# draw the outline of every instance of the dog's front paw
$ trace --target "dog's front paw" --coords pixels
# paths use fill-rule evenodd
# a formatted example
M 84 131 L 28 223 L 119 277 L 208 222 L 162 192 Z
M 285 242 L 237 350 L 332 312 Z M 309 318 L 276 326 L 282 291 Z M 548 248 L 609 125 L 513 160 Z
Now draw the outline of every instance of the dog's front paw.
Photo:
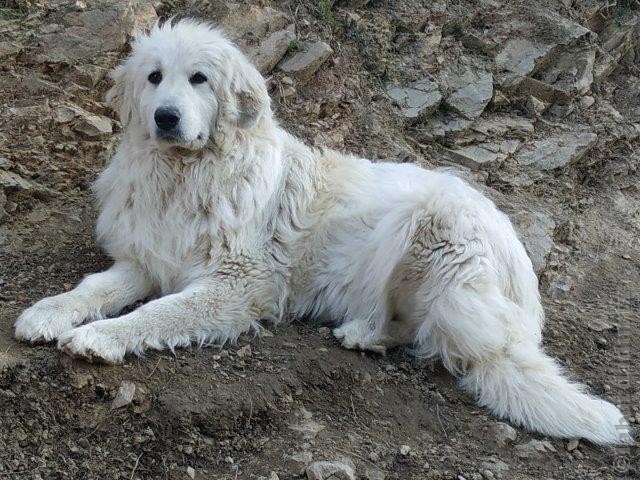
M 56 339 L 63 333 L 73 328 L 74 325 L 82 321 L 82 315 L 79 309 L 55 297 L 51 297 L 41 300 L 23 312 L 15 323 L 15 337 L 19 340 L 35 343 L 51 342 Z
M 120 343 L 115 337 L 101 330 L 95 325 L 100 322 L 95 322 L 68 331 L 62 334 L 58 341 L 58 348 L 67 354 L 75 358 L 83 358 L 90 362 L 94 362 L 110 364 L 118 364 L 122 363 L 126 352 L 125 346 Z
M 363 334 L 358 324 L 354 322 L 348 322 L 333 330 L 333 334 L 340 342 L 344 348 L 356 350 L 365 350 L 384 355 L 386 352 L 386 346 L 377 341 L 366 334 Z

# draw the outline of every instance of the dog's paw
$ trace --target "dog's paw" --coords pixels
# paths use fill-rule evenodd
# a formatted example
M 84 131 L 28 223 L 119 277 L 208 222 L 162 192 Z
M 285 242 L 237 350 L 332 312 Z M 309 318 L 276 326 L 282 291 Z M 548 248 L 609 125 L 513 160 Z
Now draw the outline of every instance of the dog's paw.
M 347 349 L 367 351 L 371 351 L 383 355 L 386 353 L 386 346 L 378 343 L 362 333 L 361 329 L 353 323 L 346 323 L 341 326 L 334 329 L 333 334 L 343 347 Z
M 58 348 L 67 354 L 75 358 L 82 358 L 90 362 L 110 364 L 119 364 L 123 362 L 126 351 L 125 346 L 120 343 L 116 338 L 96 327 L 96 323 L 92 323 L 68 331 L 62 334 L 58 341 Z
M 74 325 L 82 321 L 81 314 L 78 309 L 54 297 L 43 299 L 24 311 L 17 320 L 15 324 L 15 336 L 18 340 L 25 341 L 32 343 L 41 343 L 50 342 L 56 339 L 63 333 L 72 329 Z

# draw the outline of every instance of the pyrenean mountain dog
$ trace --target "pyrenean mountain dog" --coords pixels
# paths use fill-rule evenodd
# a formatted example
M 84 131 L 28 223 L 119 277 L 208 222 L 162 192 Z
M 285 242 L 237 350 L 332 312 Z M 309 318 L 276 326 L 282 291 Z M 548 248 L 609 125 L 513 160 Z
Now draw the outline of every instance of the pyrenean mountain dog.
M 243 332 L 259 328 L 259 320 L 281 321 L 284 316 L 311 317 L 339 325 L 332 331 L 344 347 L 379 351 L 387 347 L 409 344 L 420 357 L 440 357 L 449 370 L 459 376 L 461 385 L 494 413 L 529 429 L 560 437 L 582 437 L 601 444 L 632 442 L 628 424 L 615 406 L 583 392 L 583 388 L 563 377 L 559 365 L 541 350 L 542 311 L 533 267 L 509 220 L 488 199 L 455 176 L 407 164 L 379 163 L 325 149 L 312 149 L 280 128 L 273 116 L 264 79 L 243 54 L 214 27 L 192 21 L 167 22 L 135 38 L 131 56 L 111 74 L 115 84 L 106 97 L 120 117 L 124 131 L 118 151 L 94 185 L 101 212 L 96 225 L 99 241 L 116 263 L 107 271 L 87 276 L 73 291 L 41 300 L 22 313 L 16 324 L 16 338 L 32 342 L 57 340 L 59 348 L 72 355 L 120 364 L 128 353 L 140 354 L 146 350 L 234 341 Z M 111 318 L 133 302 L 152 295 L 157 297 L 131 313 Z

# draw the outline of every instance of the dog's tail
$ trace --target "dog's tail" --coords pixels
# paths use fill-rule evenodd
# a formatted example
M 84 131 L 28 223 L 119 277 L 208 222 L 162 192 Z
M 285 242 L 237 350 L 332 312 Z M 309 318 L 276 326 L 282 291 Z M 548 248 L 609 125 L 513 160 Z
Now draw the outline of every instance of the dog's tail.
M 599 444 L 628 444 L 633 442 L 629 427 L 622 414 L 614 405 L 586 393 L 583 387 L 566 379 L 557 363 L 543 352 L 536 337 L 523 330 L 522 326 L 536 324 L 533 320 L 517 316 L 536 315 L 537 311 L 528 312 L 504 296 L 494 281 L 481 280 L 476 276 L 454 286 L 449 285 L 431 304 L 426 319 L 418 333 L 418 351 L 430 356 L 439 356 L 450 371 L 460 376 L 462 386 L 477 398 L 479 404 L 488 408 L 496 415 L 528 429 L 552 436 L 567 438 L 581 437 Z
M 542 352 L 536 344 L 515 344 L 502 355 L 492 360 L 475 364 L 462 377 L 461 384 L 468 391 L 476 396 L 480 405 L 488 407 L 497 416 L 508 419 L 528 429 L 552 436 L 567 438 L 580 437 L 599 444 L 627 444 L 632 442 L 629 426 L 621 412 L 612 404 L 585 393 L 583 387 L 564 378 L 556 362 Z

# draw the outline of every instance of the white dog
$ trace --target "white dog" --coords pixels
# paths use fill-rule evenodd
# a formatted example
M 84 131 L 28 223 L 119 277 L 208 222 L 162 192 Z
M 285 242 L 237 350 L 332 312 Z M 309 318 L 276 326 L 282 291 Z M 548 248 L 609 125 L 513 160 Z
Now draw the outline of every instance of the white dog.
M 42 300 L 22 313 L 16 324 L 16 338 L 32 342 L 57 340 L 59 348 L 73 355 L 119 364 L 127 353 L 141 354 L 145 350 L 234 341 L 243 332 L 258 328 L 261 318 L 279 322 L 286 315 L 315 318 L 340 324 L 333 332 L 346 348 L 378 350 L 397 345 L 412 345 L 419 356 L 440 357 L 449 370 L 459 376 L 463 387 L 494 413 L 532 430 L 560 437 L 583 437 L 597 443 L 632 443 L 628 425 L 616 406 L 584 393 L 582 387 L 565 379 L 555 361 L 544 354 L 540 346 L 543 317 L 533 268 L 509 221 L 488 199 L 454 176 L 405 164 L 377 163 L 332 151 L 312 149 L 281 129 L 273 117 L 265 81 L 244 55 L 215 28 L 191 21 L 161 24 L 135 39 L 131 56 L 115 70 L 108 101 L 118 112 L 125 132 L 116 154 L 94 185 L 101 209 L 96 228 L 99 241 L 116 262 L 108 271 L 87 276 L 73 291 Z M 153 294 L 158 297 L 130 313 L 111 319 L 126 306 Z

